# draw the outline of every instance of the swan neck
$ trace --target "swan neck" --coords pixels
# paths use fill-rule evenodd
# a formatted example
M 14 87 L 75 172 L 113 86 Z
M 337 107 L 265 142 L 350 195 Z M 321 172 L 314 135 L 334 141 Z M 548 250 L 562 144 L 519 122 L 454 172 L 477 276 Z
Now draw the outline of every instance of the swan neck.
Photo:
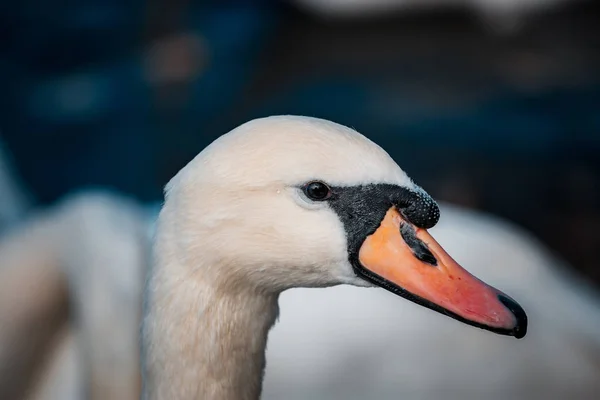
M 144 399 L 151 400 L 206 399 L 222 400 L 231 399 L 258 400 L 260 396 L 265 365 L 265 354 L 268 332 L 275 322 L 278 314 L 278 294 L 268 294 L 251 291 L 229 291 L 217 289 L 200 281 L 192 279 L 170 286 L 155 276 L 151 283 L 153 296 L 147 300 L 143 332 L 144 358 Z

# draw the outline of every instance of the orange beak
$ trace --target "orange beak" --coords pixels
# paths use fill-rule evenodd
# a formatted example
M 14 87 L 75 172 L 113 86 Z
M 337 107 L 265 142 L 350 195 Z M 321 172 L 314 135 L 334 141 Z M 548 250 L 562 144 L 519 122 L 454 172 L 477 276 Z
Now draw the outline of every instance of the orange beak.
M 523 309 L 513 300 L 503 293 L 479 280 L 459 265 L 438 243 L 426 230 L 416 227 L 405 220 L 393 206 L 386 214 L 379 228 L 365 240 L 360 249 L 358 257 L 364 274 L 371 280 L 391 291 L 422 305 L 471 325 L 498 333 L 523 338 L 527 329 L 527 317 Z

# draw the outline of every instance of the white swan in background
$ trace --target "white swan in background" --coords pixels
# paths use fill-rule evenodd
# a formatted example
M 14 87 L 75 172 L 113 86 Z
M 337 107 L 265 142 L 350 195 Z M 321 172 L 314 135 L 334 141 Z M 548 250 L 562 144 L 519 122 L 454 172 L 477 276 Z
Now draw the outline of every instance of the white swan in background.
M 59 205 L 32 214 L 23 223 L 0 240 L 0 372 L 0 398 L 25 398 L 29 400 L 118 400 L 139 399 L 140 382 L 138 342 L 143 281 L 147 262 L 146 220 L 142 209 L 134 202 L 121 196 L 94 190 L 66 197 Z
M 142 341 L 143 399 L 258 399 L 261 394 L 267 336 L 279 313 L 278 298 L 283 291 L 296 287 L 326 287 L 343 284 L 365 287 L 379 286 L 422 305 L 483 329 L 521 338 L 527 333 L 527 318 L 522 308 L 511 298 L 475 278 L 457 264 L 425 230 L 435 225 L 439 217 L 439 207 L 424 191 L 413 183 L 384 150 L 355 131 L 329 121 L 309 117 L 275 116 L 251 121 L 220 137 L 183 168 L 167 185 L 165 201 L 158 218 L 154 248 L 154 260 L 146 286 Z M 365 351 L 377 358 L 369 349 L 384 348 L 375 331 L 365 344 Z M 402 345 L 395 348 L 399 360 L 403 352 Z M 405 326 L 414 323 L 408 318 L 403 318 Z
M 418 11 L 428 11 L 434 9 L 442 9 L 446 7 L 461 7 L 473 12 L 487 22 L 492 24 L 494 28 L 516 28 L 516 21 L 541 12 L 551 10 L 567 3 L 574 3 L 579 0 L 291 0 L 298 6 L 318 16 L 330 18 L 358 18 L 387 16 L 391 13 L 402 13 Z
M 512 12 L 529 12 L 547 9 L 563 3 L 572 2 L 577 0 L 425 0 L 309 0 L 294 0 L 292 1 L 320 15 L 337 16 L 348 16 L 383 15 L 390 12 L 411 11 L 415 9 L 422 9 L 426 10 L 446 6 L 462 6 L 482 12 L 499 13 Z

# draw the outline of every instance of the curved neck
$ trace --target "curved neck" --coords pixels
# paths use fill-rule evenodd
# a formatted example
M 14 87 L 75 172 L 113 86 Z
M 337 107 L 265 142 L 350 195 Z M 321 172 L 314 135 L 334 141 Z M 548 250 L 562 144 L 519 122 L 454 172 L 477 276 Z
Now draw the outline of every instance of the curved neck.
M 217 400 L 257 400 L 260 396 L 265 365 L 265 351 L 268 332 L 276 320 L 278 313 L 277 295 L 252 292 L 219 290 L 194 278 L 164 280 L 166 270 L 158 268 L 150 279 L 146 292 L 146 307 L 143 328 L 143 342 L 144 400 L 212 399 Z M 171 266 L 168 274 L 173 278 Z

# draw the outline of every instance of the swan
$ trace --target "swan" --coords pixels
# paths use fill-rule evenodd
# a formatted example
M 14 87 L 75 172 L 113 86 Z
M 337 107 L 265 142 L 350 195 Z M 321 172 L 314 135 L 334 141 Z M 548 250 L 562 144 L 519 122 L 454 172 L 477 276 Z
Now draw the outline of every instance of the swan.
M 362 287 L 378 287 L 467 324 L 503 335 L 521 338 L 527 334 L 527 317 L 522 307 L 507 295 L 475 278 L 452 259 L 426 230 L 437 224 L 440 215 L 438 206 L 424 190 L 415 184 L 384 150 L 354 130 L 326 120 L 295 116 L 274 116 L 251 121 L 218 138 L 175 175 L 165 188 L 165 200 L 158 217 L 153 248 L 153 261 L 144 291 L 144 313 L 141 327 L 143 399 L 258 399 L 261 395 L 267 337 L 278 316 L 278 298 L 281 293 L 292 288 L 321 288 L 344 284 Z
M 147 263 L 147 245 L 145 216 L 138 204 L 125 197 L 89 189 L 80 193 L 69 194 L 57 205 L 37 211 L 19 226 L 0 238 L 0 372 L 0 398 L 25 398 L 29 400 L 53 400 L 100 399 L 123 400 L 139 398 L 140 382 L 138 345 L 142 300 L 143 277 Z

